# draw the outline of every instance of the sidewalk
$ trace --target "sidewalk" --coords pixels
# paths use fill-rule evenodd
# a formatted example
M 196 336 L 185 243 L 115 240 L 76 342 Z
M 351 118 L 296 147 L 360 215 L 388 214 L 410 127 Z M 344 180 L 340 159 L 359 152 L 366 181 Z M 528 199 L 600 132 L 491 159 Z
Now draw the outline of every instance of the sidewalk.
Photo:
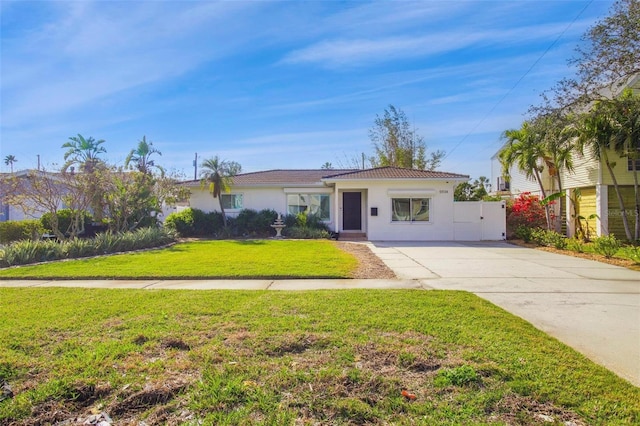
M 159 290 L 165 289 L 180 290 L 296 290 L 329 290 L 352 289 L 430 289 L 427 284 L 414 280 L 340 279 L 315 279 L 297 280 L 0 280 L 0 287 L 60 287 L 93 288 L 132 289 Z

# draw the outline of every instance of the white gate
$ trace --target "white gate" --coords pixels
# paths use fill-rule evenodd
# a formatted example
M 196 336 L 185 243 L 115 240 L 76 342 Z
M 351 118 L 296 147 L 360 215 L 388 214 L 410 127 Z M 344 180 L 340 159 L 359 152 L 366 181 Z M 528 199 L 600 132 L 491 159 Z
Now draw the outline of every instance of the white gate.
M 465 202 L 454 202 L 454 240 L 463 241 L 502 240 L 506 239 L 506 207 L 504 201 L 465 201 Z

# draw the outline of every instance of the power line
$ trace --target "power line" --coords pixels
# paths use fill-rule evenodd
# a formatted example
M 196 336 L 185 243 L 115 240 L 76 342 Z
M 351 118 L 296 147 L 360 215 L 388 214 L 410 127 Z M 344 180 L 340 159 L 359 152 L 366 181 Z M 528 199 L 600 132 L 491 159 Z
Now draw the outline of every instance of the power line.
M 594 0 L 590 0 L 586 5 L 575 17 L 559 35 L 528 69 L 518 80 L 508 92 L 501 97 L 487 113 L 451 150 L 447 152 L 443 159 L 444 160 L 453 152 L 482 124 L 493 112 L 516 88 L 523 80 L 535 67 L 543 58 L 559 41 L 564 35 L 586 10 Z

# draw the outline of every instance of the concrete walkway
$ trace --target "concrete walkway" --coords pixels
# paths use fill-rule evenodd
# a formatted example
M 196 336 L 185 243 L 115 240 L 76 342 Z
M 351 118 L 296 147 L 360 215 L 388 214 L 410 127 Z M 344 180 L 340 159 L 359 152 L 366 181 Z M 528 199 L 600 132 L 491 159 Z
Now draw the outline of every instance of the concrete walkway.
M 0 287 L 52 287 L 89 288 L 139 289 L 154 290 L 170 289 L 177 290 L 310 290 L 370 289 L 430 289 L 420 281 L 408 279 L 404 280 L 346 279 L 269 280 L 263 280 L 0 280 Z
M 524 248 L 501 242 L 466 243 L 450 242 L 428 243 L 385 243 L 371 243 L 371 249 L 402 279 L 412 279 L 436 289 L 469 291 L 524 319 L 634 384 L 640 387 L 640 272 L 584 259 Z
M 640 272 L 573 257 L 524 248 L 501 242 L 466 243 L 454 242 L 413 243 L 401 242 L 369 243 L 369 247 L 395 272 L 399 279 L 395 280 L 154 280 L 128 281 L 106 280 L 44 281 L 0 281 L 0 287 L 36 287 L 53 286 L 66 287 L 209 290 L 213 289 L 272 290 L 363 289 L 438 289 L 470 291 L 524 319 L 634 384 L 640 387 Z

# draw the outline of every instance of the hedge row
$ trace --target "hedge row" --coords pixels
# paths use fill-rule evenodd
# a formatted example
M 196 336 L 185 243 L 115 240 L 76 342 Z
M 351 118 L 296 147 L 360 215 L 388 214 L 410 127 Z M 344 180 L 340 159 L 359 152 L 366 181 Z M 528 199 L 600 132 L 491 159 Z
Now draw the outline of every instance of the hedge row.
M 278 215 L 276 211 L 269 209 L 258 211 L 251 209 L 242 209 L 236 217 L 227 217 L 227 227 L 224 226 L 222 214 L 218 212 L 205 213 L 201 210 L 193 208 L 188 208 L 182 211 L 170 214 L 165 221 L 165 227 L 176 232 L 182 237 L 195 237 L 228 238 L 238 237 L 251 238 L 265 238 L 275 236 L 275 231 L 271 226 L 276 220 Z M 282 235 L 294 238 L 329 238 L 331 235 L 326 225 L 316 216 L 300 214 L 298 215 L 288 215 L 282 218 L 286 227 L 282 230 Z
M 156 247 L 165 245 L 175 241 L 176 237 L 174 233 L 168 230 L 160 228 L 142 228 L 134 231 L 117 234 L 106 233 L 100 234 L 93 238 L 81 239 L 73 239 L 60 242 L 52 240 L 24 240 L 14 242 L 0 249 L 0 267 L 20 265 L 62 259 L 87 257 Z

